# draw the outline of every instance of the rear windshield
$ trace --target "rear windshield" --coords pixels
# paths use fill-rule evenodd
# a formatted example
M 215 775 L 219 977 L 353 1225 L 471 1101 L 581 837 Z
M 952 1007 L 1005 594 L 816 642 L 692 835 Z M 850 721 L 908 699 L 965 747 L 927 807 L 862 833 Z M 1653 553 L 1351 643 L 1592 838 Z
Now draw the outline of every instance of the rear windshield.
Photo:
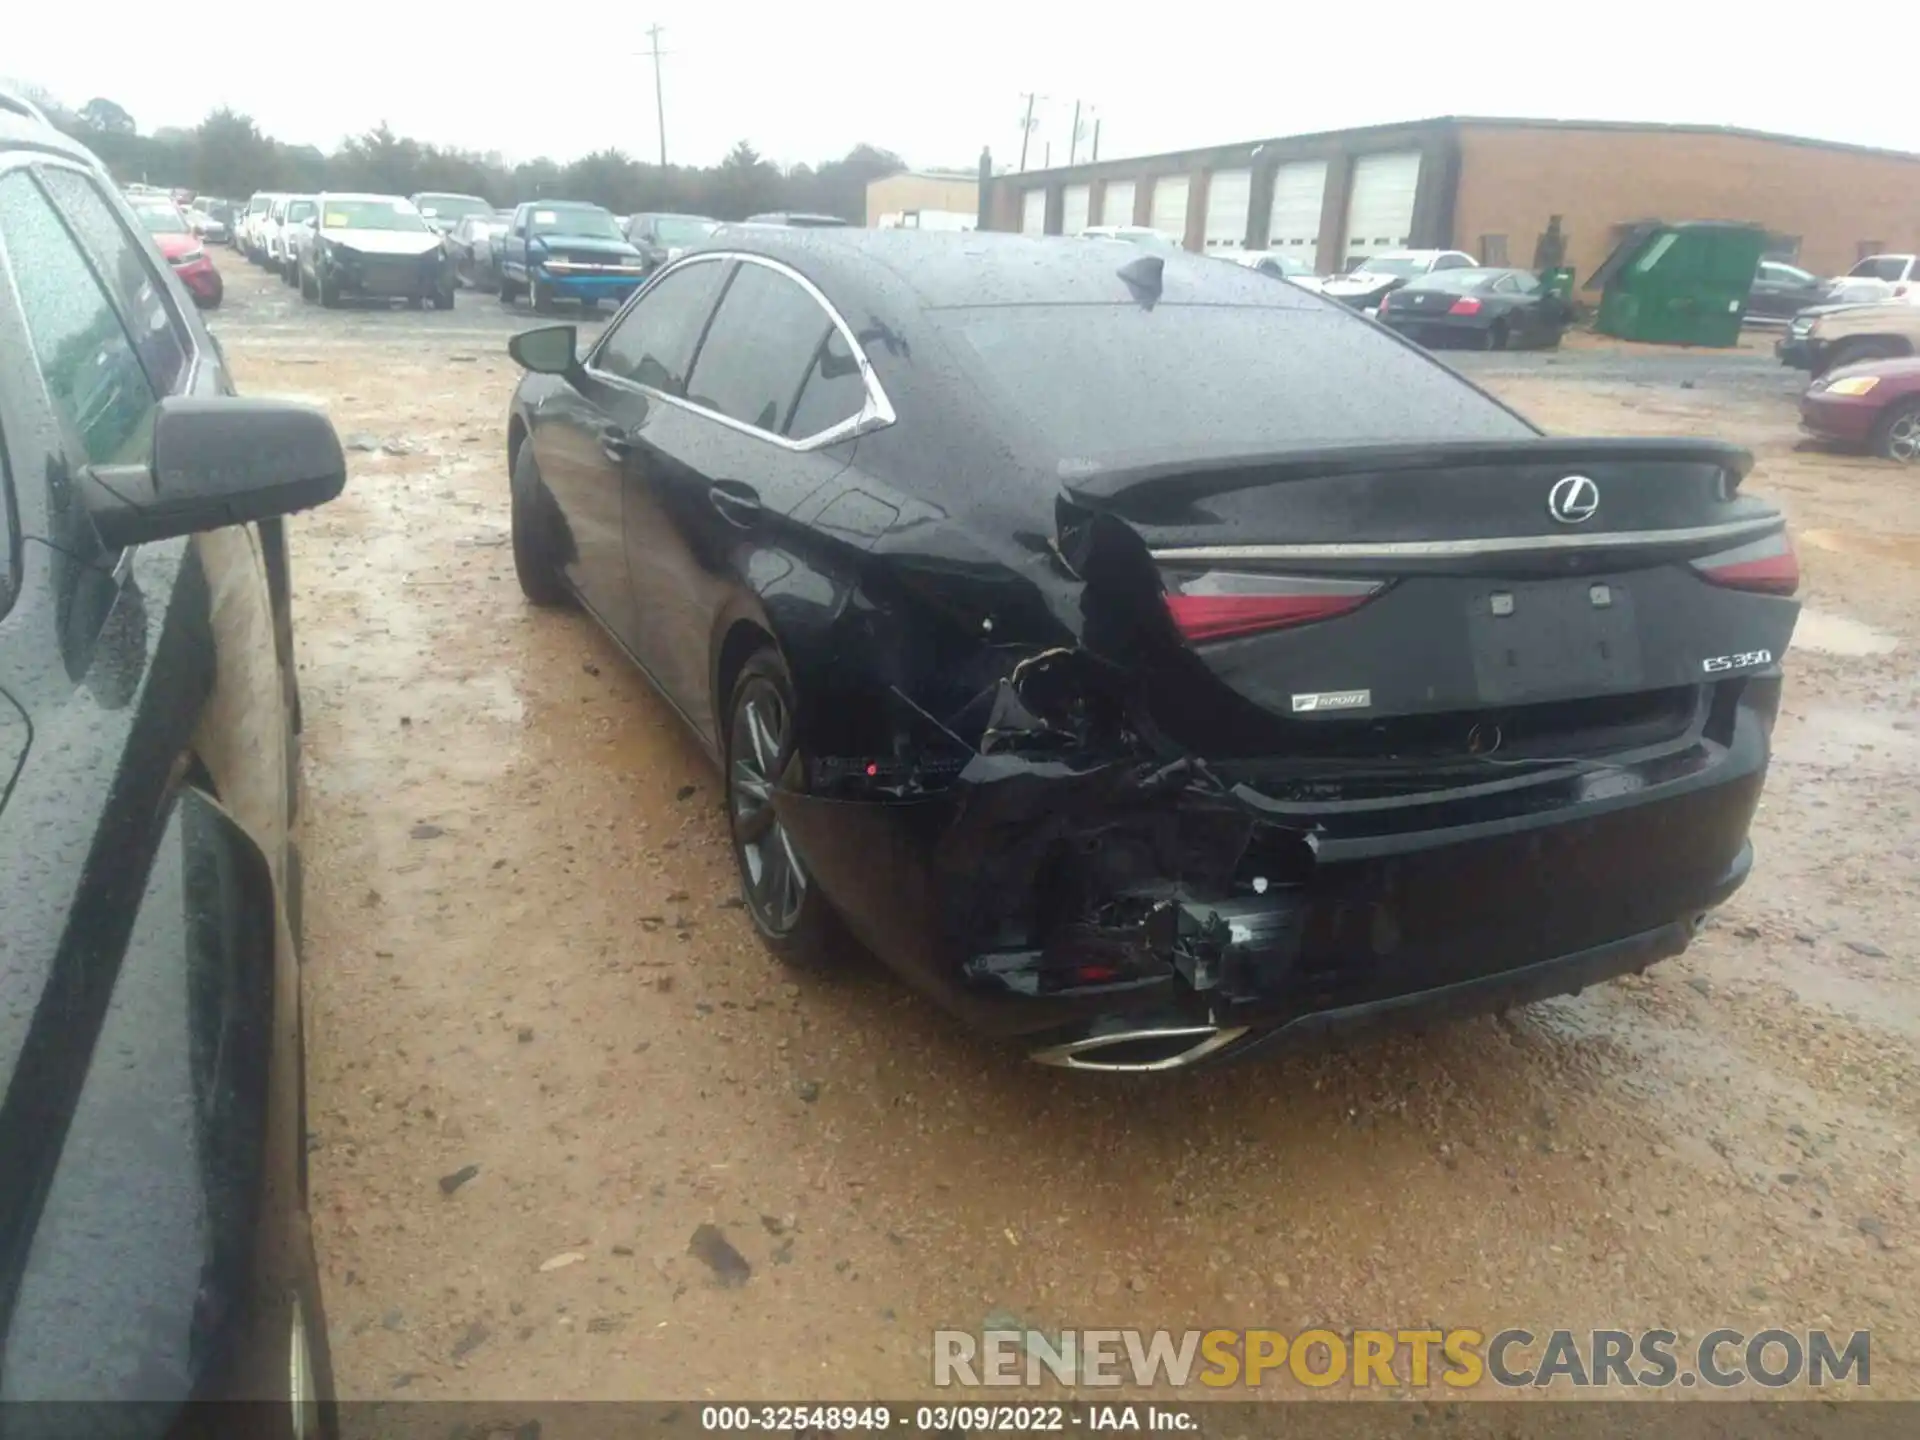
M 1323 304 L 1284 307 L 1160 305 L 1050 305 L 932 311 L 990 394 L 1029 423 L 1069 469 L 1106 464 L 1145 464 L 1176 458 L 1225 458 L 1346 444 L 1522 437 L 1535 433 L 1523 421 L 1415 350 L 1360 319 Z
M 1450 293 L 1467 293 L 1479 289 L 1503 272 L 1481 269 L 1461 268 L 1435 272 L 1410 281 L 1405 288 L 1411 291 L 1444 291 Z
M 1363 273 L 1386 276 L 1409 277 L 1425 273 L 1429 265 L 1425 259 L 1403 256 L 1379 256 L 1368 258 L 1356 267 L 1354 273 Z

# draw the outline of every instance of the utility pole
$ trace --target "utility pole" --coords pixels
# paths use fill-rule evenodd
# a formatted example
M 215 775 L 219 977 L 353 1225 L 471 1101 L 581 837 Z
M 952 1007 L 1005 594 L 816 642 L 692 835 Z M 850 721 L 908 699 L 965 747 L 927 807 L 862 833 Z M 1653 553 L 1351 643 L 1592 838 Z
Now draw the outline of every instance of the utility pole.
M 1074 108 L 1070 137 L 1069 166 L 1074 165 L 1077 155 L 1077 143 L 1080 136 L 1080 119 L 1082 102 L 1076 100 Z
M 1100 128 L 1101 124 L 1100 118 L 1096 116 L 1093 129 L 1091 161 L 1097 162 L 1099 151 Z
M 1024 116 L 1022 145 L 1019 168 L 1023 173 L 1026 166 L 1029 139 L 1033 129 L 1035 103 L 1038 97 L 1035 93 L 1029 92 L 1025 97 L 1027 103 Z
M 664 105 L 661 73 L 659 39 L 663 29 L 656 22 L 646 32 L 650 40 L 656 83 L 656 105 L 659 141 L 660 166 L 664 169 L 667 165 L 667 156 L 664 121 Z

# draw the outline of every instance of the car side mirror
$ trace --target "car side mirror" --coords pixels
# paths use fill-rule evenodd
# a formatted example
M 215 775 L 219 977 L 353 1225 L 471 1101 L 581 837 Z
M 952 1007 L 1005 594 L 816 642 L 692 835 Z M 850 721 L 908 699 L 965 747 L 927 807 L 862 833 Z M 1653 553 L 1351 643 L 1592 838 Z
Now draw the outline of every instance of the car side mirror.
M 570 375 L 577 367 L 577 328 L 571 325 L 556 325 L 525 331 L 510 337 L 507 348 L 512 358 L 526 370 L 536 373 L 558 375 Z
M 322 410 L 292 402 L 238 396 L 172 396 L 161 399 L 154 421 L 151 465 L 103 466 L 84 472 L 79 492 L 104 547 L 110 550 L 289 515 L 324 504 L 340 495 L 346 480 L 346 459 L 332 423 Z

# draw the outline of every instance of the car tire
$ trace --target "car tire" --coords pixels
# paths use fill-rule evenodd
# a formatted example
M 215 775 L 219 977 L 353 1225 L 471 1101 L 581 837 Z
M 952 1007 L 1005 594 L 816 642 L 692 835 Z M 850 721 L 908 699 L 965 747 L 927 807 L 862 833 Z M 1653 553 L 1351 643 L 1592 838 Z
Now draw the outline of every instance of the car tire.
M 775 785 L 791 782 L 801 769 L 792 734 L 797 702 L 790 674 L 778 650 L 769 643 L 754 653 L 739 670 L 729 697 L 723 739 L 724 785 L 728 826 L 745 909 L 764 945 L 779 959 L 798 968 L 825 969 L 849 944 L 825 898 L 813 882 L 773 810 L 771 796 Z
M 529 281 L 529 296 L 532 309 L 539 314 L 551 314 L 554 307 L 554 299 L 550 285 L 536 277 Z
M 324 275 L 316 280 L 317 296 L 321 308 L 334 309 L 339 307 L 341 298 L 337 284 L 331 283 Z
M 541 479 L 530 439 L 523 440 L 510 477 L 511 541 L 516 575 L 524 596 L 535 605 L 550 608 L 572 607 L 575 598 L 564 582 L 558 528 L 560 519 L 556 504 Z
M 298 276 L 298 288 L 302 300 L 307 303 L 315 303 L 317 299 L 317 290 L 313 282 L 303 269 Z
M 1920 397 L 1906 399 L 1890 407 L 1881 415 L 1874 428 L 1872 439 L 1874 453 L 1901 464 L 1920 465 Z

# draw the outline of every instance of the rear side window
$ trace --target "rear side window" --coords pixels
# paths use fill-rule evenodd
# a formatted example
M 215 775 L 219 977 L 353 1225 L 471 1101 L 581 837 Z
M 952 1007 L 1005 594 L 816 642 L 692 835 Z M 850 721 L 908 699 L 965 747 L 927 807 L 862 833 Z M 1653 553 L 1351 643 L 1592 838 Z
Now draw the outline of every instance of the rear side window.
M 25 172 L 16 171 L 0 179 L 0 230 L 37 364 L 53 404 L 81 442 L 87 462 L 97 465 L 141 464 L 150 459 L 155 396 L 130 339 L 97 276 L 55 210 Z
M 866 388 L 858 363 L 839 328 L 830 326 L 804 381 L 790 421 L 785 433 L 795 440 L 803 440 L 822 433 L 862 413 L 866 400 Z
M 721 262 L 701 262 L 668 272 L 654 281 L 611 328 L 591 362 L 594 369 L 679 397 L 685 394 L 688 368 L 728 266 Z
M 822 305 L 790 278 L 764 265 L 742 263 L 729 286 L 700 350 L 688 388 L 689 400 L 746 425 L 775 434 L 783 432 L 831 323 Z
M 1523 437 L 1536 433 L 1522 420 L 1448 371 L 1359 318 L 1324 304 L 1302 307 L 1161 305 L 1155 307 L 1059 305 L 960 309 L 933 313 L 985 391 L 1007 411 L 1024 418 L 1062 465 L 1081 475 L 1107 464 L 1261 455 L 1332 445 Z
M 188 365 L 188 353 L 177 321 L 146 254 L 146 246 L 135 239 L 92 179 L 74 171 L 50 169 L 40 172 L 43 181 L 86 248 L 124 316 L 141 361 L 156 394 L 174 394 Z

